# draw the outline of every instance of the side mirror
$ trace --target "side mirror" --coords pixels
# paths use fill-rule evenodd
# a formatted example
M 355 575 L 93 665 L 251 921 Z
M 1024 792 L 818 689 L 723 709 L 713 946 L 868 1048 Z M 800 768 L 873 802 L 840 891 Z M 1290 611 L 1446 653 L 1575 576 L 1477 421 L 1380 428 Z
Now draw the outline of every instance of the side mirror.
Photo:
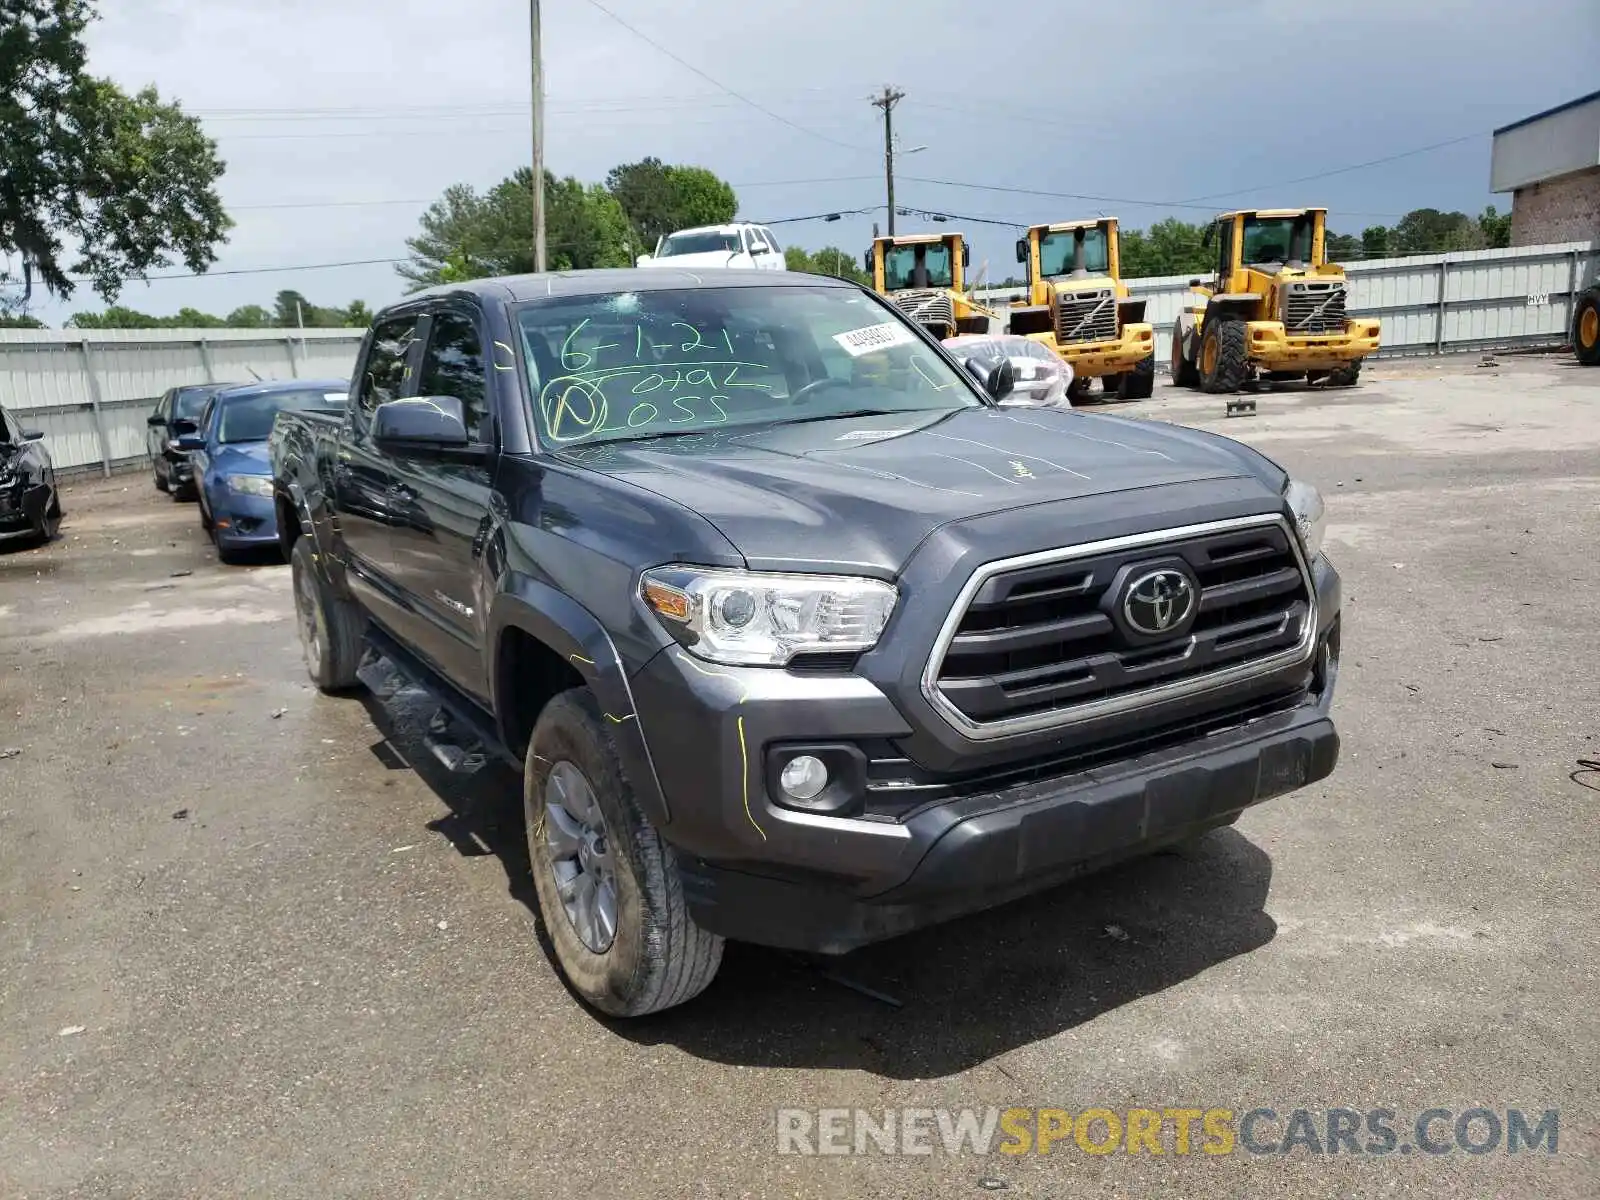
M 962 364 L 990 397 L 998 403 L 1015 390 L 1015 371 L 1008 358 L 992 359 L 968 358 Z
M 197 434 L 199 430 L 198 423 L 192 419 L 178 418 L 169 422 L 171 430 L 175 437 L 190 434 Z
M 1016 261 L 1019 263 L 1024 263 L 1028 261 L 1028 245 L 1027 241 L 1023 239 L 1019 239 L 1015 244 Z
M 166 424 L 166 419 L 158 413 L 153 413 L 147 417 L 147 426 L 154 428 L 161 427 Z
M 764 255 L 770 252 L 764 244 L 756 243 L 751 246 L 750 254 L 754 256 Z
M 871 274 L 873 270 L 873 256 L 870 250 L 863 255 L 863 266 L 866 273 Z
M 20 440 L 24 443 L 42 441 L 45 435 L 42 431 L 34 430 L 22 430 L 20 436 Z
M 205 444 L 203 439 L 196 430 L 177 435 L 174 440 L 177 450 L 186 453 L 202 450 Z
M 653 260 L 653 256 L 649 254 L 644 254 L 637 257 L 636 262 L 636 267 L 643 268 L 649 266 Z
M 970 265 L 970 248 L 967 244 L 963 243 L 962 265 L 965 267 Z
M 1188 282 L 1188 287 L 1195 288 L 1202 286 L 1203 281 L 1199 278 L 1191 278 Z
M 485 454 L 482 446 L 474 446 L 466 428 L 463 406 L 458 398 L 446 396 L 396 399 L 379 405 L 374 412 L 372 436 L 379 449 L 394 454 L 480 462 Z

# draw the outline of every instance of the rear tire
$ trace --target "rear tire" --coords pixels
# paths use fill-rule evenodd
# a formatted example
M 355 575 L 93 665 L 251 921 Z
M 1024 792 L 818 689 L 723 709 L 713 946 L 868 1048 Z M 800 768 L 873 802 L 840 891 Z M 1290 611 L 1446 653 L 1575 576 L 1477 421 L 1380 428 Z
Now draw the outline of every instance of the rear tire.
M 1351 387 L 1356 385 L 1359 379 L 1362 360 L 1358 359 L 1343 367 L 1330 371 L 1327 376 L 1325 386 L 1332 387 Z
M 320 690 L 326 693 L 336 693 L 355 687 L 361 656 L 365 617 L 356 605 L 334 595 L 318 564 L 317 557 L 310 538 L 302 537 L 295 542 L 290 559 L 296 614 L 308 675 Z M 219 547 L 219 555 L 228 560 Z
M 1600 366 L 1600 292 L 1591 290 L 1580 296 L 1574 318 L 1573 335 L 1574 350 L 1579 363 L 1586 366 Z
M 1155 378 L 1155 355 L 1153 351 L 1131 370 L 1121 375 L 1119 379 L 1118 400 L 1129 401 L 1147 399 L 1153 394 Z
M 1249 373 L 1246 328 L 1242 321 L 1225 318 L 1210 323 L 1202 336 L 1200 350 L 1200 382 L 1203 391 L 1209 394 L 1237 392 L 1245 383 Z
M 1171 336 L 1170 366 L 1172 379 L 1175 386 L 1193 388 L 1199 386 L 1199 375 L 1194 363 L 1184 356 L 1181 325 L 1175 323 Z
M 1093 379 L 1075 376 L 1067 386 L 1066 395 L 1070 403 L 1075 406 L 1080 406 L 1090 402 Z
M 594 696 L 585 688 L 574 688 L 552 699 L 538 718 L 525 759 L 524 792 L 530 860 L 542 918 L 558 966 L 568 985 L 587 1004 L 612 1016 L 640 1016 L 682 1004 L 702 992 L 713 980 L 722 960 L 723 938 L 699 929 L 688 912 L 673 851 L 640 811 Z

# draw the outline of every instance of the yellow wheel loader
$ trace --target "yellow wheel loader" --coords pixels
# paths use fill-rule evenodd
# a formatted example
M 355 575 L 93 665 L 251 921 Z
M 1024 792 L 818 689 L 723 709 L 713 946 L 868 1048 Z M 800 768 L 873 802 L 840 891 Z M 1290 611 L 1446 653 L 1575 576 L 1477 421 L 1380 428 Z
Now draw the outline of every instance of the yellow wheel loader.
M 1325 208 L 1238 211 L 1219 215 L 1207 230 L 1204 244 L 1215 248 L 1217 268 L 1210 287 L 1197 278 L 1189 283 L 1193 292 L 1173 328 L 1171 366 L 1174 383 L 1214 393 L 1233 392 L 1262 375 L 1271 380 L 1304 379 L 1332 386 L 1352 386 L 1357 382 L 1362 361 L 1379 349 L 1380 325 L 1376 319 L 1350 318 L 1346 311 L 1348 288 L 1344 268 L 1325 259 Z
M 1016 245 L 1018 263 L 1024 264 L 1029 285 L 1028 303 L 1010 310 L 1007 331 L 1044 344 L 1072 365 L 1074 378 L 1068 394 L 1077 402 L 1087 399 L 1094 380 L 1100 378 L 1105 395 L 1123 400 L 1144 399 L 1153 393 L 1155 355 L 1153 327 L 1144 320 L 1145 300 L 1130 298 L 1128 288 L 1121 282 L 1117 219 L 1105 218 L 1033 226 Z
M 970 260 L 970 250 L 960 232 L 938 234 L 919 234 L 878 237 L 864 256 L 864 266 L 872 278 L 874 290 L 885 297 L 941 340 L 962 333 L 989 334 L 995 314 L 974 302 L 964 289 L 964 271 Z

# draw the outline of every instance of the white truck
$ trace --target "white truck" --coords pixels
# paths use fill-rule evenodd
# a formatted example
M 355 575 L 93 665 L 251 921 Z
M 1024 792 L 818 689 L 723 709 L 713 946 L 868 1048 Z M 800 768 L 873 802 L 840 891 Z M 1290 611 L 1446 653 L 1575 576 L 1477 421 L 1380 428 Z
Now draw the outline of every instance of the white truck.
M 639 255 L 636 265 L 641 268 L 661 267 L 731 268 L 785 270 L 784 254 L 775 237 L 767 227 L 748 223 L 732 223 L 679 230 L 659 238 L 654 254 Z

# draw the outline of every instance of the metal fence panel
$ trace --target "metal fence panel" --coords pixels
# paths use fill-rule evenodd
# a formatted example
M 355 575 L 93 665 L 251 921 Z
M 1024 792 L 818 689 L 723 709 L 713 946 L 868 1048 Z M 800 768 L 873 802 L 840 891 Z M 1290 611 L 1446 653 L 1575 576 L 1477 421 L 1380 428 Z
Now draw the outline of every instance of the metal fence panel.
M 97 467 L 104 471 L 137 463 L 145 459 L 146 417 L 168 387 L 211 381 L 248 383 L 255 379 L 349 378 L 363 331 L 356 329 L 308 330 L 6 330 L 0 330 L 0 401 L 24 426 L 45 432 L 54 462 L 63 470 Z

